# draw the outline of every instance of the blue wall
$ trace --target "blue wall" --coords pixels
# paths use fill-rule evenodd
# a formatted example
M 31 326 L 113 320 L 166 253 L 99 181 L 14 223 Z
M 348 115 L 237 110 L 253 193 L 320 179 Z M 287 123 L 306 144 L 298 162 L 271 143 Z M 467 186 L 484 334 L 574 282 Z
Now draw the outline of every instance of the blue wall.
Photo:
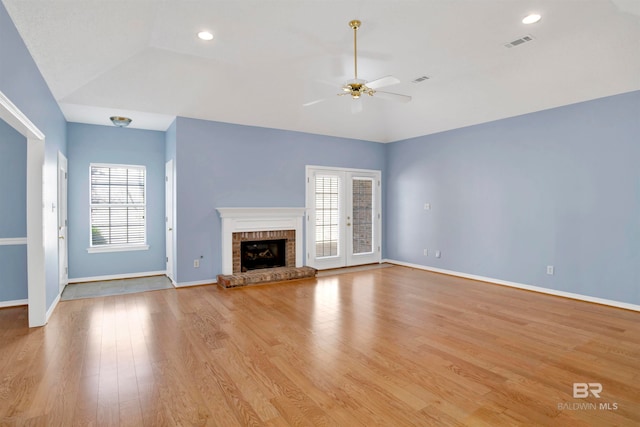
M 26 173 L 27 151 L 26 138 L 19 133 L 6 123 L 0 119 L 0 194 L 2 219 L 0 223 L 0 238 L 23 238 L 27 236 L 26 223 Z
M 57 205 L 57 152 L 66 153 L 66 122 L 56 102 L 9 16 L 3 4 L 0 3 L 0 90 L 46 135 L 44 174 L 44 206 Z M 59 293 L 58 272 L 58 264 L 57 211 L 50 209 L 44 209 L 44 231 L 46 290 L 46 303 L 49 308 Z M 26 264 L 26 261 L 14 263 L 7 274 L 18 276 Z M 0 206 L 0 217 L 4 217 L 5 204 Z M 26 163 L 20 166 L 26 173 Z M 26 249 L 23 254 L 26 258 Z
M 177 231 L 176 236 L 177 246 L 176 259 L 177 283 L 196 282 L 215 279 L 216 275 L 221 273 L 221 222 L 216 207 L 305 207 L 305 165 L 314 165 L 383 170 L 385 146 L 377 143 L 286 131 L 182 118 L 178 118 L 176 125 Z M 202 256 L 200 268 L 193 268 L 193 260 Z
M 26 138 L 0 119 L 0 242 L 6 238 L 26 238 L 26 171 L 27 149 Z M 0 245 L 0 302 L 27 299 L 27 262 L 26 245 Z
M 165 133 L 163 132 L 73 123 L 68 123 L 68 172 L 69 270 L 69 278 L 74 279 L 110 275 L 165 271 L 165 241 L 164 226 L 165 208 L 164 195 Z M 150 246 L 148 251 L 138 251 L 99 253 L 88 253 L 90 235 L 89 184 L 90 163 L 104 163 L 138 165 L 146 165 L 147 181 L 147 242 Z
M 388 145 L 386 240 L 387 258 L 465 273 L 635 304 L 640 304 L 640 129 L 640 92 L 634 92 L 399 142 Z M 440 259 L 423 255 L 424 248 L 443 251 Z M 555 275 L 546 275 L 546 265 L 555 265 Z M 430 203 L 433 209 L 424 211 L 423 203 Z
M 21 245 L 0 246 L 0 302 L 23 300 L 27 299 L 28 295 L 27 284 L 27 244 Z

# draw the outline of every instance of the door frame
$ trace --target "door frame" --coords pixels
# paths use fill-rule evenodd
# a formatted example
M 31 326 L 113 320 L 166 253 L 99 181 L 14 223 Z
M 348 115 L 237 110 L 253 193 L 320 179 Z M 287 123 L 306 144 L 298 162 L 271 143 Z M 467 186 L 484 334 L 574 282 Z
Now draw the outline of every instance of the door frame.
M 381 262 L 382 236 L 382 172 L 378 170 L 307 165 L 305 171 L 305 189 L 306 211 L 305 220 L 306 252 L 306 265 L 321 269 L 327 269 Z M 342 174 L 346 179 L 342 179 L 341 189 L 343 193 L 340 204 L 352 196 L 346 194 L 352 191 L 351 178 L 360 176 L 374 179 L 377 184 L 376 197 L 374 197 L 374 204 L 373 255 L 363 262 L 362 257 L 352 254 L 352 229 L 347 232 L 345 209 L 341 209 L 340 229 L 339 233 L 346 240 L 342 247 L 343 255 L 325 263 L 317 264 L 315 254 L 315 228 L 311 221 L 315 219 L 314 212 L 315 199 L 312 187 L 312 175 L 319 172 Z M 353 206 L 344 206 L 348 208 Z
M 175 229 L 174 200 L 175 189 L 174 184 L 174 163 L 173 159 L 171 159 L 165 163 L 165 238 L 166 244 L 165 248 L 166 262 L 166 269 L 165 274 L 175 285 L 175 253 L 174 249 Z
M 19 133 L 26 137 L 27 147 L 27 258 L 28 284 L 28 319 L 29 327 L 44 326 L 47 321 L 45 255 L 44 188 L 43 178 L 44 174 L 45 148 L 45 136 L 29 119 L 4 93 L 0 90 L 0 118 L 15 129 Z
M 58 212 L 57 220 L 58 234 L 58 247 L 59 289 L 60 295 L 68 283 L 68 159 L 60 152 L 58 152 L 58 170 L 57 174 L 58 182 L 58 192 L 57 196 Z M 64 177 L 60 174 L 64 170 Z

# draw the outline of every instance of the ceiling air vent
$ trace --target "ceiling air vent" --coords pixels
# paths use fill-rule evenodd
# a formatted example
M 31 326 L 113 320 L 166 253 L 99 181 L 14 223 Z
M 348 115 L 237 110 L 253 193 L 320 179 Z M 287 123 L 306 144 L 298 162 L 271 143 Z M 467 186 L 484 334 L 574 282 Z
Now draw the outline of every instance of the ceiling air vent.
M 419 77 L 413 80 L 412 79 L 412 83 L 419 83 L 429 79 L 431 78 L 425 75 L 420 77 Z
M 527 35 L 517 39 L 503 45 L 507 48 L 510 48 L 515 47 L 534 40 L 533 36 L 529 35 Z

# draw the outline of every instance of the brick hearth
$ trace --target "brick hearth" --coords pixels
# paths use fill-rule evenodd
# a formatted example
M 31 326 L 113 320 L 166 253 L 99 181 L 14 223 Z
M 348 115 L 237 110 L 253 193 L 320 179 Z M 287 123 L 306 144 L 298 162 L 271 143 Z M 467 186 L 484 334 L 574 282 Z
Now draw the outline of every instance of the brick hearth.
M 217 275 L 217 281 L 218 285 L 224 288 L 232 288 L 260 284 L 315 277 L 317 270 L 311 267 L 289 267 L 267 268 L 241 273 L 235 273 L 231 275 Z

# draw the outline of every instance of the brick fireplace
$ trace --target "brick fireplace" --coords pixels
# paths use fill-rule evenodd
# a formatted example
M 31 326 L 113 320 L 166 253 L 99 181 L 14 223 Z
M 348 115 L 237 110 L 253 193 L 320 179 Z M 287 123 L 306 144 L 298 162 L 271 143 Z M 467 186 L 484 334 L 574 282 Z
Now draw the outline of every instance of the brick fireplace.
M 242 273 L 242 267 L 240 252 L 242 242 L 251 241 L 269 241 L 282 239 L 286 240 L 286 267 L 302 267 L 304 263 L 303 258 L 303 247 L 302 243 L 303 221 L 305 208 L 217 208 L 222 220 L 222 275 L 228 275 Z

